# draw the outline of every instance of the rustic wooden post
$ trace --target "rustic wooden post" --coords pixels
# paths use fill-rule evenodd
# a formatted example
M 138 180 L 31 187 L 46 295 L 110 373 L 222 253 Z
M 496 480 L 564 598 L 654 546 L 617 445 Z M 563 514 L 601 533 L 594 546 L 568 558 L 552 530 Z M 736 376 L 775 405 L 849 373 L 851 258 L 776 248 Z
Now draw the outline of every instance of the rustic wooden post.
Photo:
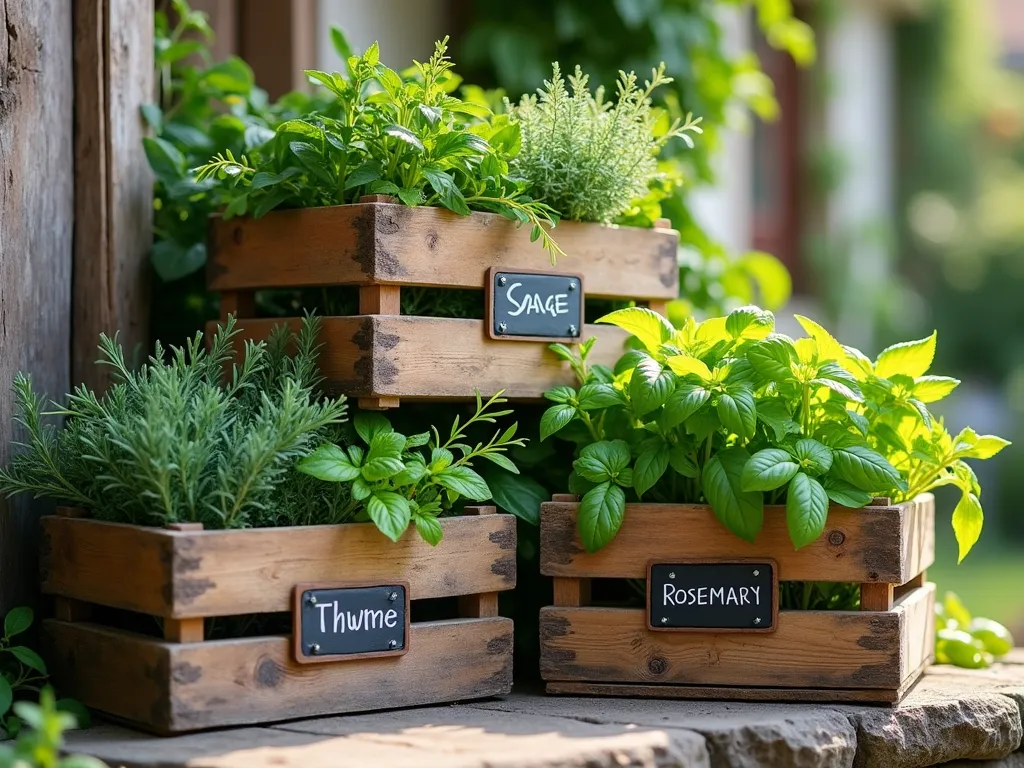
M 99 334 L 118 332 L 128 355 L 139 354 L 144 360 L 148 345 L 147 323 L 150 274 L 147 255 L 152 239 L 153 182 L 141 143 L 146 131 L 139 108 L 154 99 L 153 60 L 153 0 L 76 0 L 73 4 L 74 30 L 74 162 L 75 184 L 74 274 L 74 319 L 72 353 L 72 380 L 102 390 L 109 381 L 110 369 L 94 365 Z
M 67 391 L 69 371 L 71 256 L 73 198 L 72 107 L 71 4 L 54 0 L 8 0 L 0 6 L 0 467 L 9 461 L 11 454 L 13 400 L 11 385 L 16 370 L 31 371 L 34 388 L 56 397 Z M 38 582 L 36 510 L 40 507 L 25 496 L 8 501 L 0 497 L 0 612 L 32 599 Z

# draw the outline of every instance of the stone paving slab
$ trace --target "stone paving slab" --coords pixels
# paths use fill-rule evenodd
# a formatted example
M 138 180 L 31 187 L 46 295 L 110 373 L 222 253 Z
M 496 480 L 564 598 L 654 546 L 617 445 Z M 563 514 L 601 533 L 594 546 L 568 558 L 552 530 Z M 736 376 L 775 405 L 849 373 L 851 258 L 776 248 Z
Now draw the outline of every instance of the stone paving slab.
M 1004 663 L 983 672 L 933 667 L 898 708 L 836 705 L 767 704 L 630 699 L 546 697 L 538 694 L 515 694 L 505 699 L 459 705 L 300 721 L 264 727 L 217 731 L 172 738 L 151 737 L 116 726 L 102 726 L 68 735 L 70 750 L 95 755 L 116 768 L 440 768 L 756 768 L 775 766 L 798 768 L 923 768 L 941 764 L 963 768 L 1024 768 L 1022 713 L 1024 709 L 1024 650 L 1018 650 Z

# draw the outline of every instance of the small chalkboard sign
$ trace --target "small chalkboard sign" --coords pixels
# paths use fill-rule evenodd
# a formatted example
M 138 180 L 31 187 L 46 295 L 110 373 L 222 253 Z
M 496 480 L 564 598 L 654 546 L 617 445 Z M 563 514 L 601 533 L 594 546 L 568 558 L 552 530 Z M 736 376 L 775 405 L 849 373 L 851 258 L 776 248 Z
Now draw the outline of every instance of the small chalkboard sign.
M 778 571 L 776 563 L 770 560 L 733 560 L 729 561 L 687 560 L 673 563 L 651 562 L 648 567 L 648 629 L 663 631 L 698 631 L 773 632 L 777 629 L 778 606 Z
M 364 658 L 402 655 L 408 651 L 409 637 L 409 585 L 403 581 L 392 584 L 302 584 L 295 587 L 293 623 L 294 652 L 297 663 L 316 663 Z
M 582 334 L 584 301 L 582 277 L 575 274 L 557 274 L 527 270 L 510 271 L 492 268 L 488 271 L 487 288 L 487 332 L 490 338 L 498 340 L 535 341 L 576 341 Z

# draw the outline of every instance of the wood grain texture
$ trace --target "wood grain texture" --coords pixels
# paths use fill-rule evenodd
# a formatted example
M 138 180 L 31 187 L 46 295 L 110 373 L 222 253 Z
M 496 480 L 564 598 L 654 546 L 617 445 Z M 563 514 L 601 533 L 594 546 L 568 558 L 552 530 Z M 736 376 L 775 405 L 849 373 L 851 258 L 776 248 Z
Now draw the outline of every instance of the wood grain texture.
M 437 547 L 431 547 L 412 530 L 394 544 L 369 524 L 188 532 L 178 532 L 86 520 L 72 520 L 56 517 L 44 517 L 43 592 L 163 617 L 192 618 L 290 610 L 293 586 L 303 582 L 404 580 L 410 582 L 413 600 L 502 591 L 516 586 L 516 526 L 511 514 L 442 518 L 440 522 L 445 536 Z
M 926 493 L 917 501 L 891 507 L 868 507 L 856 510 L 832 506 L 824 533 L 817 542 L 795 551 L 786 530 L 784 508 L 765 508 L 765 524 L 754 545 L 740 540 L 725 529 L 706 505 L 628 504 L 624 522 L 614 541 L 596 554 L 586 554 L 579 539 L 576 524 L 577 503 L 547 502 L 541 508 L 541 570 L 545 575 L 564 577 L 646 578 L 646 564 L 651 560 L 671 561 L 675 558 L 770 558 L 778 561 L 780 581 L 795 580 L 903 584 L 934 561 L 934 498 Z M 652 538 L 650 531 L 656 530 L 660 533 Z
M 541 674 L 546 681 L 573 681 L 595 683 L 685 684 L 690 685 L 814 688 L 861 688 L 898 689 L 903 677 L 901 648 L 902 612 L 895 609 L 888 613 L 784 611 L 779 614 L 777 632 L 770 634 L 649 632 L 645 626 L 645 610 L 588 607 L 572 608 L 547 607 L 540 612 Z
M 892 608 L 894 597 L 894 584 L 870 583 L 860 585 L 860 611 L 887 611 Z
M 558 606 L 575 607 L 589 605 L 591 597 L 591 583 L 589 579 L 581 579 L 559 578 L 555 577 L 553 581 L 553 605 Z
M 559 360 L 545 345 L 486 339 L 481 320 L 378 315 L 360 316 L 324 318 L 319 339 L 322 343 L 320 365 L 330 391 L 357 398 L 394 397 L 405 399 L 473 399 L 478 388 L 485 397 L 503 389 L 507 398 L 537 400 L 553 386 L 577 384 L 567 364 Z M 585 325 L 581 341 L 594 335 L 599 338 L 588 360 L 613 366 L 624 350 L 626 333 L 612 326 Z M 244 338 L 266 339 L 276 324 L 284 323 L 297 330 L 299 319 L 282 320 L 246 320 L 238 322 Z M 207 333 L 215 331 L 215 323 L 209 323 Z
M 936 597 L 936 584 L 927 583 L 900 596 L 895 603 L 894 608 L 900 614 L 901 628 L 901 666 L 904 676 L 933 662 L 935 658 L 935 648 L 936 634 L 934 609 Z
M 8 0 L 0 5 L 0 466 L 6 466 L 12 455 L 11 438 L 23 439 L 24 433 L 13 426 L 14 400 L 11 384 L 17 371 L 31 372 L 35 389 L 57 399 L 69 389 L 69 368 L 74 190 L 73 109 L 74 100 L 71 4 L 63 0 Z M 19 604 L 33 604 L 37 594 L 38 513 L 51 505 L 33 500 L 26 494 L 13 499 L 0 498 L 0 614 Z
M 72 352 L 72 379 L 103 390 L 110 382 L 111 368 L 94 365 L 99 334 L 120 332 L 120 341 L 130 355 L 148 348 L 148 296 L 150 275 L 147 255 L 152 241 L 152 177 L 141 142 L 147 131 L 139 107 L 153 101 L 153 0 L 75 0 L 74 9 L 75 107 L 74 117 L 75 139 L 74 322 Z
M 164 639 L 170 642 L 187 643 L 202 642 L 204 638 L 204 620 L 200 618 L 194 619 L 178 619 L 164 618 L 163 624 Z
M 411 624 L 409 650 L 404 656 L 301 666 L 292 660 L 289 637 L 279 636 L 185 644 L 168 643 L 89 624 L 69 624 L 52 620 L 44 622 L 45 646 L 60 690 L 98 710 L 159 733 L 167 734 L 208 728 L 464 700 L 507 694 L 512 684 L 513 629 L 511 619 L 489 618 L 417 623 Z
M 208 267 L 208 284 L 211 291 L 247 288 L 383 283 L 483 289 L 487 268 L 526 268 L 582 274 L 587 297 L 635 299 L 675 299 L 678 295 L 677 233 L 670 229 L 618 228 L 572 222 L 561 222 L 552 233 L 566 254 L 552 267 L 540 245 L 530 242 L 530 227 L 521 227 L 499 215 L 477 212 L 465 217 L 439 208 L 374 203 L 273 212 L 258 220 L 247 219 L 215 220 L 211 223 L 211 252 Z

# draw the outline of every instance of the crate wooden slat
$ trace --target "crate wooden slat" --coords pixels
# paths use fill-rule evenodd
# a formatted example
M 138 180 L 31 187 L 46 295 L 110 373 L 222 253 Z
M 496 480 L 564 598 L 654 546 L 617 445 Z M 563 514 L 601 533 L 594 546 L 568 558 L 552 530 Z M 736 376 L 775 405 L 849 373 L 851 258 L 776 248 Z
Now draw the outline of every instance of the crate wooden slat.
M 823 536 L 809 546 L 794 551 L 786 529 L 784 508 L 766 507 L 764 527 L 753 545 L 731 535 L 706 505 L 628 504 L 620 533 L 604 550 L 588 555 L 580 544 L 576 526 L 578 503 L 561 494 L 541 507 L 541 572 L 555 578 L 554 606 L 542 609 L 540 619 L 542 676 L 550 694 L 732 699 L 750 701 L 837 701 L 891 704 L 898 702 L 934 658 L 934 620 L 935 586 L 925 581 L 924 571 L 934 560 L 934 497 L 926 493 L 909 503 L 873 505 L 855 510 L 832 506 Z M 774 633 L 705 630 L 655 631 L 648 628 L 646 609 L 590 605 L 591 580 L 607 578 L 646 579 L 649 562 L 708 560 L 768 559 L 777 563 L 779 581 L 850 582 L 861 586 L 861 611 L 780 611 Z
M 678 295 L 677 233 L 670 229 L 647 229 L 561 222 L 552 233 L 565 253 L 552 268 L 545 251 L 530 239 L 530 231 L 499 215 L 477 212 L 465 217 L 440 208 L 415 207 L 380 202 L 273 212 L 260 219 L 214 219 L 211 224 L 211 245 L 207 276 L 210 290 L 227 291 L 277 287 L 389 284 L 482 289 L 488 267 L 549 269 L 559 273 L 584 273 L 587 296 L 628 299 L 675 299 Z
M 735 537 L 702 505 L 630 504 L 624 522 L 612 545 L 594 554 L 587 554 L 580 541 L 576 524 L 577 502 L 545 502 L 541 530 L 541 566 L 543 574 L 558 577 L 646 578 L 647 561 L 680 558 L 714 558 L 718 557 L 749 558 L 768 557 L 777 560 L 780 580 L 798 581 L 869 582 L 904 584 L 934 562 L 934 498 L 928 495 L 906 505 L 850 509 L 832 507 L 825 532 L 819 540 L 799 550 L 793 550 L 785 524 L 785 507 L 765 507 L 765 526 L 753 545 Z
M 43 517 L 42 592 L 49 594 L 164 617 L 181 618 L 232 615 L 290 610 L 294 585 L 306 582 L 338 582 L 409 581 L 415 599 L 434 598 L 501 591 L 515 587 L 515 519 L 507 514 L 442 518 L 443 539 L 437 547 L 430 546 L 412 531 L 393 544 L 371 524 L 183 532 L 53 516 Z
M 512 681 L 512 621 L 502 617 L 411 624 L 409 653 L 396 657 L 303 666 L 292 660 L 289 637 L 277 636 L 177 644 L 152 639 L 91 624 L 75 624 L 51 620 L 44 622 L 45 641 L 55 677 L 85 705 L 163 734 L 330 714 L 422 705 L 508 694 Z
M 474 397 L 476 388 L 486 395 L 504 389 L 507 397 L 515 399 L 540 399 L 549 388 L 574 383 L 573 373 L 541 343 L 488 341 L 482 321 L 476 320 L 389 315 L 364 315 L 324 318 L 319 340 L 323 345 L 320 364 L 330 387 L 354 398 L 399 396 L 405 399 L 465 399 Z M 623 352 L 627 334 L 614 326 L 586 325 L 581 340 L 598 335 L 598 339 L 589 361 L 613 366 Z M 281 320 L 243 319 L 237 323 L 245 338 L 266 339 Z M 297 329 L 301 321 L 292 318 L 286 324 Z M 209 323 L 207 333 L 212 335 L 217 323 Z
M 645 610 L 590 607 L 549 607 L 541 610 L 541 674 L 548 680 L 606 683 L 773 687 L 783 678 L 787 688 L 813 688 L 898 689 L 905 677 L 920 666 L 925 651 L 927 611 L 934 603 L 934 585 L 925 586 L 904 596 L 891 612 L 781 611 L 776 632 L 769 634 L 653 633 L 646 630 Z M 922 647 L 912 648 L 910 638 L 919 638 Z

